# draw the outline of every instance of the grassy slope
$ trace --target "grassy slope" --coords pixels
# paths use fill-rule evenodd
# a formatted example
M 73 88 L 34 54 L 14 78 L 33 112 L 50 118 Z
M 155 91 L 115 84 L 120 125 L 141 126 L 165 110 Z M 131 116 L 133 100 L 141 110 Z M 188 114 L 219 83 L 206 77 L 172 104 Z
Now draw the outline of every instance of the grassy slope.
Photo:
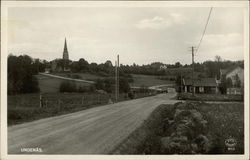
M 139 87 L 143 85 L 149 87 L 149 86 L 153 86 L 167 84 L 173 84 L 174 82 L 166 80 L 161 80 L 156 77 L 158 76 L 146 75 L 132 74 L 134 81 L 135 82 L 131 83 L 131 86 L 134 86 Z

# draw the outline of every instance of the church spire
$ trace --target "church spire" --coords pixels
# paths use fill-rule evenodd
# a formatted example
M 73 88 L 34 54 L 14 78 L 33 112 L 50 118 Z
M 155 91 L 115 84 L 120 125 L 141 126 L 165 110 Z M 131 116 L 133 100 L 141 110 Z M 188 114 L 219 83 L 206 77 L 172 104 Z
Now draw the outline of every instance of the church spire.
M 67 47 L 66 37 L 65 39 L 64 48 L 63 55 L 63 59 L 67 59 L 68 61 L 69 57 Z

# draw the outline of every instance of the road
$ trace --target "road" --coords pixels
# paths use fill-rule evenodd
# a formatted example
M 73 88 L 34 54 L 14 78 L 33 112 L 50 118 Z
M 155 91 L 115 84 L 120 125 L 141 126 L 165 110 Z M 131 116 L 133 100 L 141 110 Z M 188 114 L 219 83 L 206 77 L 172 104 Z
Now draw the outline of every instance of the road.
M 155 96 L 138 99 L 107 105 L 60 116 L 43 119 L 14 126 L 8 127 L 8 153 L 11 154 L 108 154 L 131 133 L 143 123 L 143 122 L 158 105 L 163 104 L 173 104 L 178 101 L 170 99 L 175 96 L 175 93 L 169 93 L 167 94 L 160 94 Z M 37 148 L 35 147 L 41 148 L 42 152 L 38 153 L 34 152 L 30 153 L 25 152 L 21 152 L 21 148 Z
M 93 81 L 89 81 L 80 79 L 76 79 L 64 77 L 51 74 L 43 73 L 39 72 L 41 73 L 38 74 L 46 76 L 60 79 L 73 81 L 87 83 L 92 84 L 96 83 Z

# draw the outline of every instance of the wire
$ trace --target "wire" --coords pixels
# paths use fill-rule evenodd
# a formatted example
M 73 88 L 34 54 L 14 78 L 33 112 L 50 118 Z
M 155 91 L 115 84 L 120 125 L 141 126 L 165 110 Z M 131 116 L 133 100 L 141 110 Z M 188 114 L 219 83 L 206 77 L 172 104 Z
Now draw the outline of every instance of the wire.
M 209 13 L 206 23 L 202 36 L 200 40 L 197 48 L 196 53 L 197 54 L 199 49 L 204 36 L 206 31 L 207 27 L 211 14 L 213 7 L 211 7 Z

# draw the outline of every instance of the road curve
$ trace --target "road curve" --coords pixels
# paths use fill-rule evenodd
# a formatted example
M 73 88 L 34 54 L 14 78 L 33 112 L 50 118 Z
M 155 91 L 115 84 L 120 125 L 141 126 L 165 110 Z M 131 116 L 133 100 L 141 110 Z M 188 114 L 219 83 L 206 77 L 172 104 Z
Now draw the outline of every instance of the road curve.
M 11 154 L 107 154 L 111 151 L 142 123 L 157 106 L 161 104 L 172 104 L 177 101 L 169 99 L 174 97 L 176 93 L 169 93 L 167 94 L 162 94 L 151 97 L 144 98 L 107 105 L 60 116 L 43 119 L 14 126 L 8 127 L 8 153 Z M 42 152 L 21 152 L 21 148 L 37 148 L 41 148 Z

